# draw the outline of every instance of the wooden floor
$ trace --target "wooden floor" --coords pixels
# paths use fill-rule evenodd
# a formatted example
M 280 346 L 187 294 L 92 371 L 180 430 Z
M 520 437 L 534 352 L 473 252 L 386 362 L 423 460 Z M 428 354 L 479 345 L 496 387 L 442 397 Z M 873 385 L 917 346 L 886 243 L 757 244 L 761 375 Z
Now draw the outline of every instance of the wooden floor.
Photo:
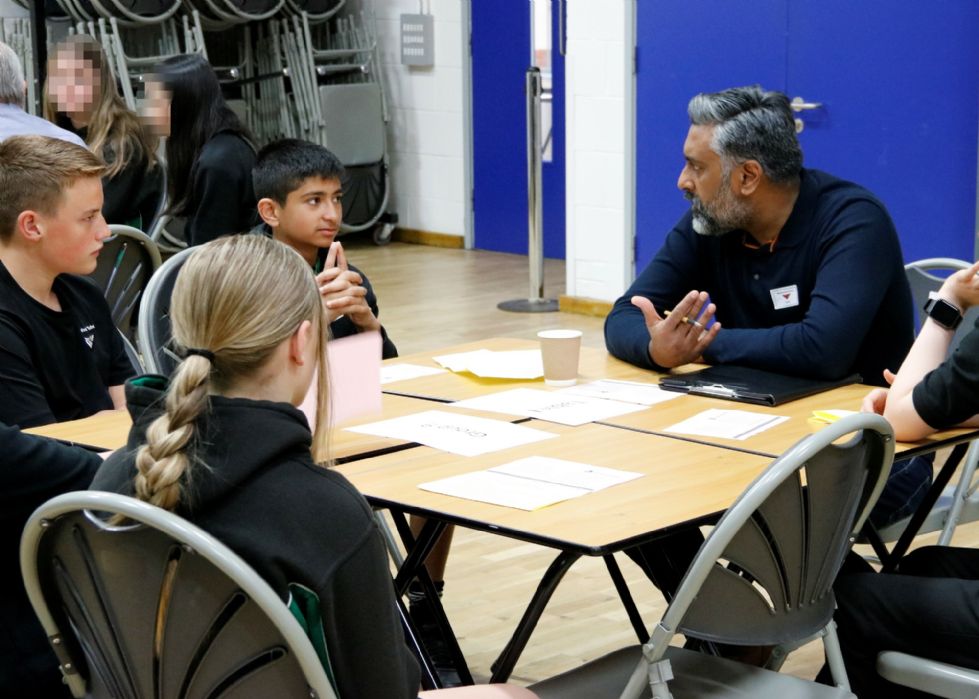
M 575 328 L 583 331 L 585 345 L 603 347 L 602 319 L 568 313 L 520 314 L 498 311 L 497 302 L 528 295 L 528 270 L 526 257 L 478 251 L 446 249 L 396 243 L 381 248 L 353 239 L 343 239 L 350 261 L 368 274 L 380 300 L 380 319 L 403 355 L 492 336 L 532 337 L 543 328 Z M 477 681 L 487 680 L 490 665 L 504 645 L 555 551 L 486 534 L 462 530 L 456 532 L 446 576 L 444 605 Z M 636 641 L 602 561 L 583 558 L 572 567 L 554 595 L 512 677 L 512 682 L 529 684 Z M 653 624 L 665 609 L 661 596 L 629 560 L 620 555 L 620 564 L 648 626 Z M 820 646 L 815 642 L 791 655 L 783 671 L 812 678 L 823 661 Z M 547 259 L 545 269 L 546 296 L 555 296 L 564 292 L 564 263 Z M 969 546 L 979 543 L 979 523 L 959 527 L 954 543 Z M 934 543 L 935 535 L 919 537 L 922 543 Z

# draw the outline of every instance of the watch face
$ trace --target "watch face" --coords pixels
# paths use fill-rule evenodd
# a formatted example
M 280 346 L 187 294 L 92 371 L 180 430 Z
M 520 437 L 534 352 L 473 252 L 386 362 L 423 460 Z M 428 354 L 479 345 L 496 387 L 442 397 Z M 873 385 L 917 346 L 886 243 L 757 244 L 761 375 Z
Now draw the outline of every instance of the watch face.
M 962 317 L 961 314 L 957 308 L 943 299 L 931 299 L 926 307 L 926 311 L 931 318 L 941 325 L 947 328 L 952 329 L 956 328 L 961 321 Z

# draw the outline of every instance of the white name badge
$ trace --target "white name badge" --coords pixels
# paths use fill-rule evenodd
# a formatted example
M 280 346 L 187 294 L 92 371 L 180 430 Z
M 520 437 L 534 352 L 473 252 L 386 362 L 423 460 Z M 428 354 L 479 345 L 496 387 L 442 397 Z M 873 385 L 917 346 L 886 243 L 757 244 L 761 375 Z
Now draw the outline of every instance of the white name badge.
M 786 308 L 795 307 L 799 305 L 799 295 L 797 285 L 791 285 L 770 290 L 770 294 L 772 298 L 774 309 L 778 310 Z

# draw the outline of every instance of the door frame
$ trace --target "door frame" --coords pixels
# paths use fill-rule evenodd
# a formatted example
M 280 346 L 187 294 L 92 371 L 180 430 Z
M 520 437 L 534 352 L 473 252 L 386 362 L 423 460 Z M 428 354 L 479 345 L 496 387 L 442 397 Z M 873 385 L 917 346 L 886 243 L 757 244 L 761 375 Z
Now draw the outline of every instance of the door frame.
M 472 15 L 470 2 L 461 2 L 462 19 L 460 23 L 463 45 L 462 72 L 464 88 L 462 116 L 463 120 L 464 196 L 464 220 L 463 243 L 464 249 L 471 250 L 474 246 L 474 210 L 473 206 L 474 190 L 473 120 L 472 67 Z

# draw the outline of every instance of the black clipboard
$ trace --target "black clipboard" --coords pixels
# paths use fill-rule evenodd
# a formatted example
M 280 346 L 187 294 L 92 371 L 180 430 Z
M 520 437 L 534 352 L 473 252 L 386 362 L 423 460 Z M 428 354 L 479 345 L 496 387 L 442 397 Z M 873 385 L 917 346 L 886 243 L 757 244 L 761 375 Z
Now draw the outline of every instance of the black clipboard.
M 861 377 L 855 374 L 833 381 L 816 380 L 780 374 L 743 366 L 731 365 L 720 365 L 689 373 L 671 375 L 660 379 L 659 386 L 665 390 L 674 391 L 759 405 L 776 406 L 804 397 L 861 381 Z

